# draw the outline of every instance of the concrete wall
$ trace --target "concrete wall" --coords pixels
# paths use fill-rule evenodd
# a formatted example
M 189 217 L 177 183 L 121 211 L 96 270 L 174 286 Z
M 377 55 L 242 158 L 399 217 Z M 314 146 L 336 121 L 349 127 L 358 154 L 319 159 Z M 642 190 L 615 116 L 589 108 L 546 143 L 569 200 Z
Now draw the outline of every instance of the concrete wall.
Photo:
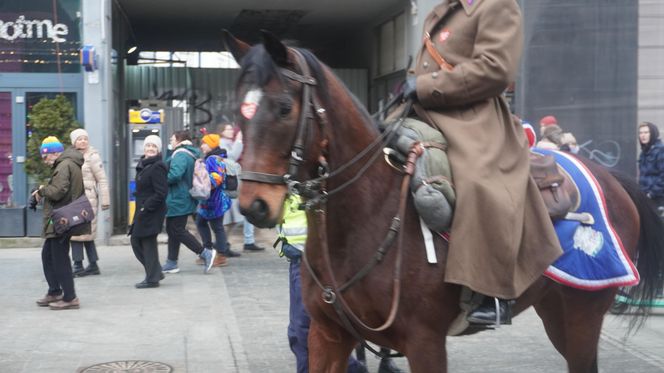
M 635 175 L 636 149 L 636 134 L 634 127 L 637 120 L 638 2 L 631 0 L 615 0 L 608 2 L 604 0 L 521 0 L 524 19 L 525 41 L 521 72 L 517 86 L 517 114 L 536 124 L 543 115 L 555 115 L 564 129 L 573 132 L 582 148 L 581 153 L 607 166 L 616 168 Z
M 102 0 L 98 1 L 82 1 L 83 25 L 82 24 L 83 44 L 91 45 L 95 47 L 98 57 L 98 71 L 84 73 L 84 127 L 88 131 L 91 145 L 98 150 L 103 161 L 109 181 L 109 186 L 113 189 L 115 176 L 109 166 L 113 164 L 112 153 L 114 143 L 108 140 L 113 138 L 112 124 L 114 119 L 112 92 L 111 40 L 112 42 L 110 13 L 111 9 L 111 0 Z M 107 244 L 112 232 L 112 220 L 110 211 L 103 211 L 98 211 L 98 222 L 97 239 Z M 111 200 L 112 204 L 119 203 L 119 201 Z
M 660 129 L 664 129 L 664 0 L 639 0 L 639 24 L 638 33 L 639 37 L 638 66 L 638 121 L 648 121 L 657 124 Z

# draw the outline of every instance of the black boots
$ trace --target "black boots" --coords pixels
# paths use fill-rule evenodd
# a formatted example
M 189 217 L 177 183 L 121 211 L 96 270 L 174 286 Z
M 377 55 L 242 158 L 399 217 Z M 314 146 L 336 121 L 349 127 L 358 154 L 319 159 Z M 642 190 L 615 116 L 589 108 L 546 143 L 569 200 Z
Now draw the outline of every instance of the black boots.
M 512 310 L 511 309 L 512 301 L 498 299 L 498 307 L 496 307 L 495 300 L 497 298 L 485 297 L 485 298 L 481 305 L 467 315 L 467 319 L 471 324 L 491 326 L 497 324 L 497 316 L 500 325 L 511 325 Z M 497 311 L 499 311 L 499 315 L 497 315 Z
M 381 359 L 379 366 L 378 373 L 403 373 L 403 371 L 399 368 L 397 366 L 392 358 L 388 357 L 385 357 Z M 388 352 L 389 354 L 389 349 Z
M 85 270 L 81 261 L 75 261 L 72 269 L 73 273 L 73 277 L 80 277 L 85 271 Z
M 84 277 L 90 275 L 99 275 L 100 271 L 98 266 L 96 262 L 93 262 L 89 264 L 87 268 L 83 269 L 82 262 L 74 262 L 73 273 L 75 278 L 76 277 Z
M 99 275 L 100 273 L 99 267 L 98 266 L 96 262 L 93 262 L 89 264 L 85 271 L 86 273 L 86 275 Z

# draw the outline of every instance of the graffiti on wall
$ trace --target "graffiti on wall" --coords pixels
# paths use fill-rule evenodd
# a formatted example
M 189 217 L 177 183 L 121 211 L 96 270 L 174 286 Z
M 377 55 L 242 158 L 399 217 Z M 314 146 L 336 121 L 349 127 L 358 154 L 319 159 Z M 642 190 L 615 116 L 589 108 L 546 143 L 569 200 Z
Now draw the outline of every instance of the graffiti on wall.
M 189 124 L 192 128 L 196 129 L 204 127 L 211 128 L 219 122 L 224 121 L 232 120 L 233 100 L 231 96 L 223 93 L 219 94 L 214 94 L 208 90 L 200 89 L 191 89 L 187 88 L 181 89 L 173 89 L 161 90 L 154 88 L 152 94 L 153 98 L 157 100 L 186 102 L 185 113 L 189 119 Z
M 606 167 L 611 168 L 615 167 L 620 160 L 621 154 L 621 146 L 617 141 L 607 140 L 593 144 L 593 140 L 591 139 L 579 145 L 579 154 L 580 154 Z

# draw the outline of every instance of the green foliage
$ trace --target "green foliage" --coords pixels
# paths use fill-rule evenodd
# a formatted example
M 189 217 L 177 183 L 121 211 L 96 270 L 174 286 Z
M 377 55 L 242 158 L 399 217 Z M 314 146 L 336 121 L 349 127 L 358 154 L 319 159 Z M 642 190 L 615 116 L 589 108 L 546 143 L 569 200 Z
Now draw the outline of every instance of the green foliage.
M 42 162 L 40 151 L 42 140 L 48 136 L 56 136 L 63 144 L 66 148 L 69 144 L 69 133 L 80 126 L 75 119 L 73 106 L 65 96 L 60 95 L 53 99 L 44 98 L 34 105 L 29 115 L 29 119 L 32 131 L 31 137 L 29 138 L 27 146 L 28 156 L 25 164 L 26 172 L 36 178 L 40 184 L 45 184 L 48 180 L 51 174 L 51 168 Z

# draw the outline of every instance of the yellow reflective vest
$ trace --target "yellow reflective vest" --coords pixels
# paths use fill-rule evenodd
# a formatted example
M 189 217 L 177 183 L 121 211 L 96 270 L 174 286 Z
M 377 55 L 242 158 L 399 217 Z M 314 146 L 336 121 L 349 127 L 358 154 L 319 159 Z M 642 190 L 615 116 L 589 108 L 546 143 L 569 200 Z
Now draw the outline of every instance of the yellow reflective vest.
M 302 251 L 303 251 L 307 236 L 307 219 L 306 212 L 298 208 L 301 203 L 300 197 L 296 195 L 290 195 L 286 200 L 284 206 L 283 219 L 281 224 L 277 227 L 279 235 L 279 237 L 289 244 Z

